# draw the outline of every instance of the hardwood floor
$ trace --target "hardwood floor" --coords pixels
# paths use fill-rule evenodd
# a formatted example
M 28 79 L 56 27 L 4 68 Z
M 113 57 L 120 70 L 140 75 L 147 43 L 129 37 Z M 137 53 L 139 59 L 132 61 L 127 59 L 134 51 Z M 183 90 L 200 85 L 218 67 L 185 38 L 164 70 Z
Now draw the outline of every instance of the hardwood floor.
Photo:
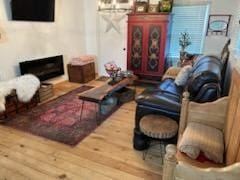
M 161 179 L 162 170 L 161 165 L 161 161 L 158 148 L 151 148 L 146 160 L 142 160 L 142 152 L 135 151 L 132 147 L 132 141 L 134 122 L 135 109 L 136 103 L 133 101 L 123 105 L 121 108 L 114 113 L 91 134 L 76 146 L 72 147 L 53 141 L 0 125 L 0 180 L 20 180 L 24 179 L 39 180 L 57 179 L 98 180 L 121 179 L 121 180 L 144 179 L 154 180 Z M 74 83 L 65 82 L 55 85 L 55 95 L 59 96 L 81 85 Z M 93 81 L 87 84 L 95 86 L 99 85 L 103 82 Z

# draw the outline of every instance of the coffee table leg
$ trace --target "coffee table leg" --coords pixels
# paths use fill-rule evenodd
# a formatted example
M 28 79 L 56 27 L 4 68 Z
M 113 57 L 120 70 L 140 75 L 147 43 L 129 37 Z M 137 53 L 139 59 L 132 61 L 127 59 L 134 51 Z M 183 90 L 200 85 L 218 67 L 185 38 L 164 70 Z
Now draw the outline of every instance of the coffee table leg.
M 80 109 L 80 122 L 82 120 L 82 116 L 84 108 L 83 109 L 84 105 L 84 102 L 86 101 L 82 100 L 82 103 Z
M 96 122 L 98 126 L 101 122 L 101 103 L 96 103 Z

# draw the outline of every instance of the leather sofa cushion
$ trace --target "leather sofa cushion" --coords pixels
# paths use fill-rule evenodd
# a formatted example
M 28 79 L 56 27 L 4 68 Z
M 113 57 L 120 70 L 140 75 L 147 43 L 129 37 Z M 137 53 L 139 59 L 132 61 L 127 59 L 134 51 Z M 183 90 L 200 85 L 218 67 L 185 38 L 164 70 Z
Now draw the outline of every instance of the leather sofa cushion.
M 142 105 L 154 108 L 163 109 L 161 110 L 173 112 L 180 113 L 181 105 L 182 92 L 182 88 L 179 87 L 174 84 L 174 80 L 172 79 L 167 79 L 160 85 L 159 89 L 146 90 L 142 93 L 136 98 L 136 103 L 137 101 L 138 105 Z
M 159 86 L 158 89 L 162 91 L 163 92 L 168 92 L 170 94 L 174 95 L 178 97 L 182 95 L 183 91 L 183 88 L 181 86 L 177 86 L 174 81 L 174 79 L 168 78 L 166 79 L 164 79 Z

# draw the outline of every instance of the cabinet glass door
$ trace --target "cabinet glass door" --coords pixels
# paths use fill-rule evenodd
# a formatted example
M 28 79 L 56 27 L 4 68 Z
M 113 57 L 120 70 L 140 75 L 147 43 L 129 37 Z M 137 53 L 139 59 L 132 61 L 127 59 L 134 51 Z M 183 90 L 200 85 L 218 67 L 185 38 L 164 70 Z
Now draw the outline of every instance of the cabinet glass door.
M 128 67 L 135 72 L 140 71 L 142 70 L 142 66 L 143 48 L 143 26 L 137 25 L 132 25 L 130 29 L 131 29 L 130 32 L 131 33 L 130 36 L 131 36 L 130 41 L 130 49 L 129 57 L 127 57 L 131 60 L 127 62 L 131 63 L 127 65 L 129 66 Z
M 144 73 L 148 75 L 157 76 L 161 76 L 163 75 L 164 67 L 164 61 L 165 45 L 166 39 L 165 37 L 166 29 L 164 25 L 164 24 L 159 23 L 155 24 L 153 23 L 149 23 L 146 30 L 147 40 L 147 42 L 145 47 L 147 51 L 146 53 L 145 62 Z
M 159 70 L 159 61 L 160 57 L 161 39 L 161 30 L 160 26 L 151 26 L 149 27 L 148 42 L 148 49 L 147 66 L 147 71 L 156 72 L 160 71 Z

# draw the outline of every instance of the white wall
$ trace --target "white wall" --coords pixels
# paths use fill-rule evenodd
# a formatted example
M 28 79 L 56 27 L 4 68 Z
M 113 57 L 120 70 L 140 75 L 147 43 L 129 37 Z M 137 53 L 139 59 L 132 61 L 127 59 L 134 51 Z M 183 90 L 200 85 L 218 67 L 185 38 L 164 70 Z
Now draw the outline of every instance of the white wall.
M 98 39 L 97 16 L 97 5 L 96 0 L 85 0 L 84 3 L 85 15 L 84 13 L 85 21 L 85 28 L 86 44 L 86 48 L 87 54 L 94 55 L 96 55 L 97 57 L 97 61 L 95 62 L 96 70 L 97 72 L 99 67 L 101 66 L 98 66 L 98 42 L 99 42 Z
M 72 57 L 85 53 L 85 42 L 84 3 L 82 0 L 56 0 L 55 18 L 55 22 L 51 23 L 42 22 L 12 21 L 10 15 L 9 0 L 0 0 L 0 31 L 1 35 L 0 44 L 0 80 L 10 79 L 20 74 L 18 64 L 20 61 L 62 54 L 64 55 L 64 60 L 65 66 Z M 62 78 L 66 78 L 66 74 L 65 76 Z
M 123 70 L 126 69 L 126 64 L 127 60 L 126 49 L 125 51 L 122 49 L 127 48 L 127 16 L 119 23 L 121 34 L 112 29 L 108 32 L 104 32 L 106 31 L 107 24 L 102 17 L 103 14 L 110 16 L 110 13 L 101 13 L 97 11 L 97 0 L 85 0 L 85 4 L 88 4 L 86 8 L 89 10 L 85 12 L 86 21 L 87 51 L 88 54 L 93 54 L 97 55 L 97 63 L 98 65 L 97 70 L 100 75 L 106 74 L 104 67 L 104 63 L 111 61 L 115 61 Z M 120 18 L 123 14 L 121 13 L 116 16 Z
M 116 31 L 112 30 L 107 33 L 104 31 L 106 27 L 106 23 L 98 13 L 93 13 L 96 12 L 97 0 L 86 0 L 84 1 L 92 5 L 87 9 L 93 14 L 90 19 L 88 15 L 86 18 L 91 25 L 88 26 L 88 31 L 91 30 L 91 34 L 88 34 L 87 39 L 91 42 L 97 41 L 98 46 L 98 50 L 96 52 L 96 48 L 94 45 L 93 47 L 89 46 L 87 48 L 87 52 L 91 53 L 93 52 L 97 54 L 98 58 L 99 70 L 99 74 L 105 73 L 103 66 L 104 63 L 111 60 L 115 60 L 118 64 L 120 66 L 124 69 L 126 68 L 126 63 L 127 59 L 126 54 L 123 50 L 127 43 L 127 15 L 124 21 L 123 19 L 120 24 L 121 28 L 121 34 L 118 34 Z M 235 0 L 174 0 L 174 4 L 189 4 L 196 3 L 194 4 L 205 3 L 210 3 L 210 14 L 234 14 L 238 10 L 236 4 L 239 2 Z M 207 36 L 205 41 L 204 54 L 219 54 L 226 41 L 229 37 L 219 36 Z M 230 33 L 232 33 L 231 29 L 232 25 L 230 27 Z M 94 39 L 94 41 L 92 37 L 99 37 Z
M 126 20 L 127 22 L 127 16 L 123 14 L 118 14 L 117 17 L 125 16 L 124 19 L 119 22 L 120 32 L 119 34 L 115 29 L 114 31 L 113 27 L 109 32 L 106 33 L 106 28 L 107 24 L 103 19 L 99 13 L 98 20 L 99 27 L 98 34 L 99 39 L 98 45 L 99 51 L 98 55 L 99 63 L 99 74 L 106 74 L 104 66 L 104 64 L 110 61 L 115 61 L 118 66 L 121 67 L 122 70 L 126 70 L 127 64 L 127 50 L 123 50 L 127 48 L 127 25 Z

